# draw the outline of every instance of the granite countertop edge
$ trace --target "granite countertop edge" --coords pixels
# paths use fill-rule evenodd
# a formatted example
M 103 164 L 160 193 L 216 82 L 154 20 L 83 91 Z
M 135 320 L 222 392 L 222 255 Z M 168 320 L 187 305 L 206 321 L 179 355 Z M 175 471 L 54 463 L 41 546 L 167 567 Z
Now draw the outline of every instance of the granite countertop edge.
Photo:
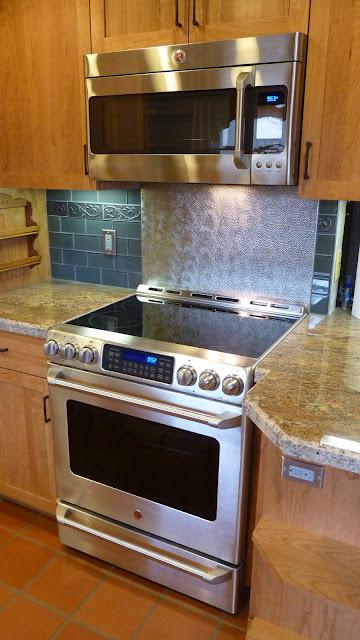
M 37 338 L 41 338 L 45 339 L 47 334 L 47 328 L 42 327 L 39 325 L 32 324 L 20 321 L 10 320 L 4 318 L 0 318 L 0 331 L 8 332 L 23 335 L 25 335 Z

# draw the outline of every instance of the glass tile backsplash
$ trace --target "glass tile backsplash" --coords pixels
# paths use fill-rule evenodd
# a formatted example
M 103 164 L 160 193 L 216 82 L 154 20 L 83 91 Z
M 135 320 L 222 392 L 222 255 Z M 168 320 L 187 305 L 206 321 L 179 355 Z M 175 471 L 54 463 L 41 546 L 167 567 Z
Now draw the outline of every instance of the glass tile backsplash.
M 74 191 L 49 190 L 46 194 L 50 245 L 51 271 L 54 278 L 115 286 L 136 288 L 142 277 L 141 252 L 141 211 L 139 190 Z M 116 255 L 112 256 L 104 255 L 101 249 L 102 229 L 112 229 L 116 231 Z

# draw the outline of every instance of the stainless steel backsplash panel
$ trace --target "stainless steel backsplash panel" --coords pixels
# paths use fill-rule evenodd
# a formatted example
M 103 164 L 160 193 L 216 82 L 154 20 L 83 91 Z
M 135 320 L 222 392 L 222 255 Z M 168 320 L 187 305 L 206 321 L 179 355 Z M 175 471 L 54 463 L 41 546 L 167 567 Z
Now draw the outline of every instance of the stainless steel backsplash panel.
M 142 229 L 143 283 L 154 285 L 164 285 L 199 291 L 262 296 L 276 300 L 307 304 L 310 300 L 316 232 L 318 201 L 297 198 L 295 188 L 282 187 L 151 184 L 142 189 Z

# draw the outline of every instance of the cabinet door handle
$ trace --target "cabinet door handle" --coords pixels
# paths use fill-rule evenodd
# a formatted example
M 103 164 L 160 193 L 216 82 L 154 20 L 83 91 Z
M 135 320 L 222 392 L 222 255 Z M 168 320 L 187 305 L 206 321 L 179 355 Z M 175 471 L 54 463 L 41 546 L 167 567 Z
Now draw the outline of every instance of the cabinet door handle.
M 308 171 L 309 161 L 309 156 L 312 145 L 312 143 L 308 141 L 306 143 L 305 159 L 304 170 L 304 174 L 303 179 L 305 180 L 309 180 L 310 178 Z
M 51 422 L 51 419 L 48 412 L 48 407 L 49 395 L 47 395 L 43 397 L 43 405 L 44 419 L 45 423 L 47 423 Z
M 0 353 L 5 353 L 9 351 L 9 349 L 5 347 L 0 347 Z
M 192 22 L 193 26 L 199 27 L 200 25 L 198 21 L 196 16 L 197 0 L 193 0 L 193 9 Z
M 87 144 L 85 144 L 83 145 L 84 161 L 84 171 L 85 175 L 89 175 L 88 164 L 88 157 L 87 148 Z
M 179 17 L 179 0 L 175 0 L 175 21 L 176 27 L 181 28 L 183 27 L 183 24 L 180 22 Z

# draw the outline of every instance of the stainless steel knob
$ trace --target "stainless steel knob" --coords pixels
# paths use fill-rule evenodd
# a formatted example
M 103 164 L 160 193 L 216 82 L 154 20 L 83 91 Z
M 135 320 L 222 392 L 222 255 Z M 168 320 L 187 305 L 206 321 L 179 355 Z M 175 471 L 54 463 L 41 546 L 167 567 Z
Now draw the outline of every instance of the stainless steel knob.
M 216 372 L 211 370 L 205 370 L 200 374 L 199 379 L 199 387 L 203 390 L 207 390 L 211 391 L 216 390 L 219 386 L 220 382 L 220 378 Z
M 231 396 L 237 396 L 242 393 L 244 389 L 244 385 L 243 381 L 240 377 L 236 376 L 228 376 L 223 379 L 222 385 L 222 390 L 224 394 Z
M 46 342 L 45 343 L 43 349 L 45 355 L 52 357 L 53 356 L 57 355 L 59 352 L 59 347 L 58 343 L 54 340 L 50 340 Z
M 66 343 L 62 350 L 62 354 L 65 360 L 73 360 L 76 356 L 77 351 L 75 346 L 71 343 Z
M 95 361 L 96 357 L 96 351 L 92 348 L 88 346 L 84 346 L 79 352 L 79 360 L 80 362 L 85 364 L 89 364 Z
M 197 375 L 196 371 L 192 366 L 186 365 L 179 368 L 177 372 L 177 380 L 180 385 L 187 386 L 191 386 L 196 383 Z

